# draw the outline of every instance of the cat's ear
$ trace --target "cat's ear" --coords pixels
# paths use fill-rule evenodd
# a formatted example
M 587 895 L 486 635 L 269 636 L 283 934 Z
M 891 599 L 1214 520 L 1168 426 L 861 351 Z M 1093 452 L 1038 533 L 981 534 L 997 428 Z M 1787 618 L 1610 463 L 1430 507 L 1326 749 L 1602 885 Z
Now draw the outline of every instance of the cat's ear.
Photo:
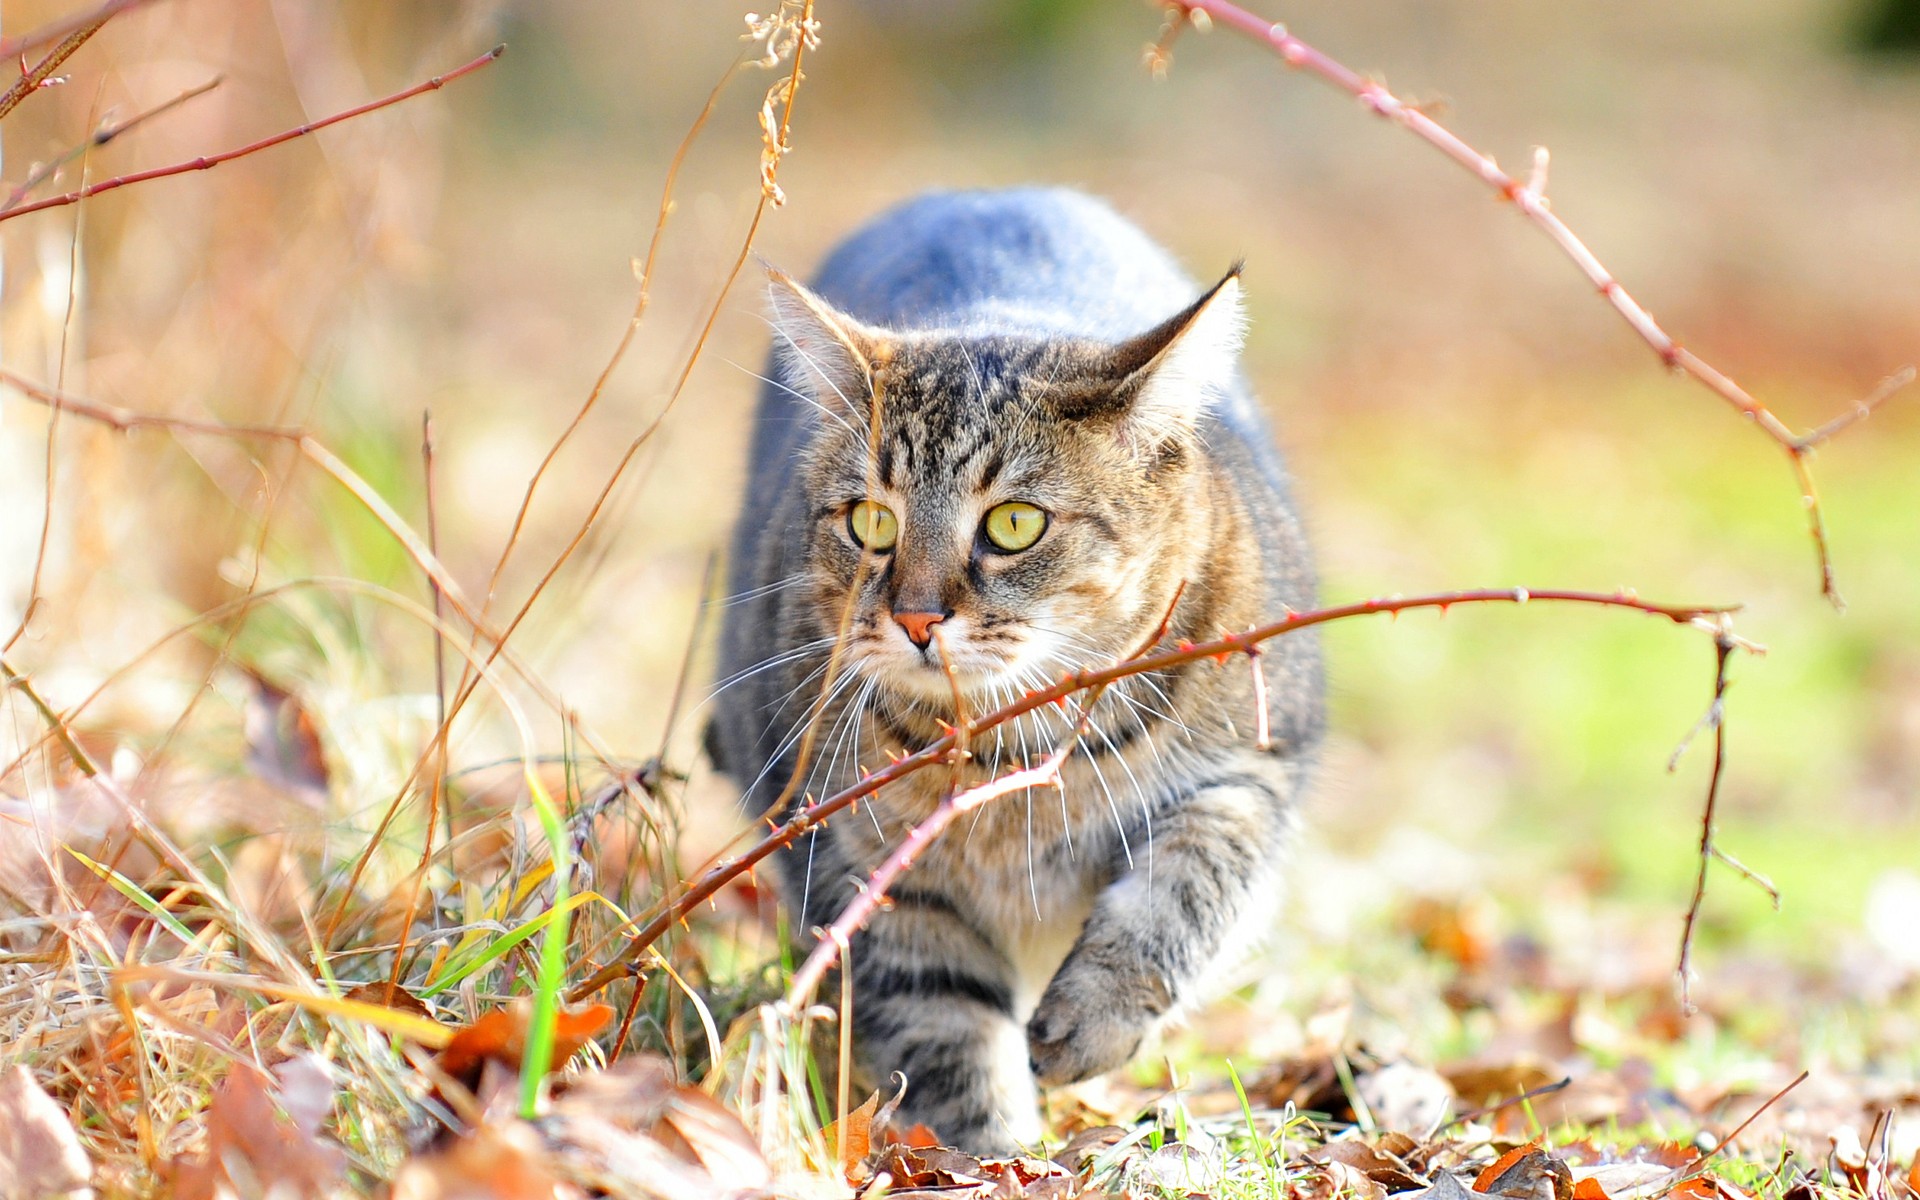
M 776 353 L 787 379 L 823 407 L 851 409 L 865 418 L 873 363 L 885 351 L 882 333 L 843 313 L 784 273 L 769 269 L 769 298 Z
M 1236 263 L 1227 275 L 1191 305 L 1159 325 L 1115 347 L 1108 367 L 1123 380 L 1113 395 L 1125 407 L 1127 424 L 1150 441 L 1191 430 L 1207 406 L 1233 383 L 1246 326 L 1240 283 L 1241 264 Z

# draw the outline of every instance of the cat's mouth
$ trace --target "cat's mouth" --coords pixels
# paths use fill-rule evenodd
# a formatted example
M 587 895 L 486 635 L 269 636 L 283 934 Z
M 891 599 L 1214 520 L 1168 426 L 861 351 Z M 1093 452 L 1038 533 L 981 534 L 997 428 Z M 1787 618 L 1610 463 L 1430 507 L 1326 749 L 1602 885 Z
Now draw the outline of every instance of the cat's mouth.
M 956 687 L 971 708 L 993 708 L 1017 696 L 1023 678 L 1031 673 L 1022 671 L 1023 649 L 1019 644 L 983 646 L 974 643 L 959 620 L 941 623 L 941 637 L 921 646 L 904 636 L 884 638 L 863 657 L 862 666 L 880 685 L 904 697 L 944 709 L 950 707 Z

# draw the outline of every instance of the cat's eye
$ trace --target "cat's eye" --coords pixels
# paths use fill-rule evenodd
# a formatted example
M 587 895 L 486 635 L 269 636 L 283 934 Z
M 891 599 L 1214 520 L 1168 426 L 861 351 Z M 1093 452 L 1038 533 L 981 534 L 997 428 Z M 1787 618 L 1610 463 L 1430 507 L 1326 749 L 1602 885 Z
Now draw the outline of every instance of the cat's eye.
M 1013 552 L 1024 550 L 1035 544 L 1047 528 L 1048 518 L 1044 510 L 1025 502 L 1008 502 L 996 506 L 987 513 L 984 524 L 984 531 L 988 541 L 999 550 Z
M 883 553 L 892 549 L 898 539 L 898 522 L 892 511 L 885 506 L 869 500 L 862 500 L 854 505 L 848 513 L 848 530 L 856 543 L 877 553 Z

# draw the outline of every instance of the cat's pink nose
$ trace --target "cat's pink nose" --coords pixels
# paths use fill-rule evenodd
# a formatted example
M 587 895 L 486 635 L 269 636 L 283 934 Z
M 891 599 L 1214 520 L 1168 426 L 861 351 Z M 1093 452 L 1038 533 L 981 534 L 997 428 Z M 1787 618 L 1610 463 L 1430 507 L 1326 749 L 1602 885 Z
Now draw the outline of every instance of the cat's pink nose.
M 910 613 L 895 613 L 894 618 L 903 628 L 912 642 L 917 646 L 924 648 L 930 643 L 932 626 L 944 620 L 944 614 L 936 612 L 912 612 Z

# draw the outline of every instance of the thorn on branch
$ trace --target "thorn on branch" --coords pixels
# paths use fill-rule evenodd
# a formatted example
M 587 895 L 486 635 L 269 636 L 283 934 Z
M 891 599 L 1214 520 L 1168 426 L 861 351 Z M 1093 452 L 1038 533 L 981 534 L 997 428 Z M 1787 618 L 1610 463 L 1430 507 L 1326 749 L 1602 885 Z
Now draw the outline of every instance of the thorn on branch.
M 1533 163 L 1526 190 L 1534 202 L 1544 207 L 1548 204 L 1546 197 L 1550 156 L 1546 146 L 1535 146 L 1533 150 Z

